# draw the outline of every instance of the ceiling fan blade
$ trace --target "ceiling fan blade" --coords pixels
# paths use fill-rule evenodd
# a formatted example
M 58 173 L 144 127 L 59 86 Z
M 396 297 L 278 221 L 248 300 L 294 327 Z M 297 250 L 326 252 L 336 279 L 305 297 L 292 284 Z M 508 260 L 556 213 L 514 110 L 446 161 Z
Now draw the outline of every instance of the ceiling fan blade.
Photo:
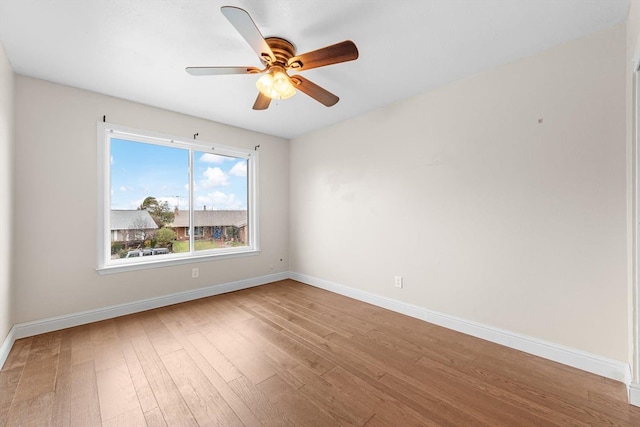
M 356 45 L 351 41 L 347 40 L 336 44 L 290 58 L 288 62 L 288 68 L 301 71 L 333 64 L 354 60 L 358 58 L 359 54 Z
M 221 11 L 229 21 L 246 41 L 261 59 L 264 63 L 270 63 L 275 62 L 276 59 L 271 49 L 248 13 L 243 9 L 231 6 L 221 6 Z
M 232 67 L 188 67 L 185 69 L 187 73 L 196 76 L 222 75 L 241 74 L 254 74 L 263 71 L 258 68 L 249 66 L 248 67 L 234 66 Z
M 268 108 L 270 104 L 271 100 L 272 99 L 268 97 L 260 92 L 259 92 L 256 100 L 253 106 L 254 111 L 255 110 L 264 110 Z
M 325 89 L 299 75 L 291 76 L 290 78 L 293 83 L 295 88 L 306 94 L 329 108 L 334 105 L 339 101 L 339 97 L 338 97 Z

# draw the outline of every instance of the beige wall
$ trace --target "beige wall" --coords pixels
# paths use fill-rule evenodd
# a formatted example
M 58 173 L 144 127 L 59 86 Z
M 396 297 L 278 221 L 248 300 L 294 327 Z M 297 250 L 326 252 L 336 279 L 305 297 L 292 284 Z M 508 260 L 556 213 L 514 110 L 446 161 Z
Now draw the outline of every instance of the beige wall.
M 14 323 L 18 323 L 99 308 L 288 270 L 288 141 L 122 100 L 26 77 L 16 76 L 15 210 L 14 275 L 15 307 Z M 110 123 L 175 135 L 190 136 L 197 132 L 200 139 L 246 148 L 260 145 L 259 185 L 260 191 L 261 255 L 200 263 L 200 279 L 191 279 L 192 264 L 101 276 L 96 273 L 97 159 L 96 122 L 105 115 Z
M 640 339 L 637 327 L 639 305 L 635 277 L 637 269 L 637 260 L 636 220 L 637 189 L 635 179 L 637 165 L 636 158 L 636 137 L 634 129 L 636 125 L 634 99 L 634 67 L 638 65 L 640 58 L 640 2 L 632 0 L 627 22 L 627 51 L 626 78 L 627 88 L 626 92 L 627 98 L 627 183 L 628 205 L 628 249 L 629 267 L 628 271 L 629 279 L 629 297 L 628 301 L 629 321 L 629 327 L 632 332 L 629 338 L 630 346 L 630 358 L 634 361 L 634 381 L 638 382 L 640 378 L 640 361 L 638 357 L 638 347 Z
M 623 361 L 629 361 L 625 97 L 626 31 L 623 25 L 492 70 L 292 141 L 290 156 L 291 270 L 454 316 Z M 404 275 L 405 289 L 394 289 L 393 275 Z M 406 78 L 420 78 L 415 72 Z
M 3 48 L 0 44 L 0 228 L 3 232 L 0 238 L 0 344 L 5 339 L 12 325 L 11 301 L 12 297 L 11 277 L 12 219 L 12 184 L 14 133 L 14 75 Z

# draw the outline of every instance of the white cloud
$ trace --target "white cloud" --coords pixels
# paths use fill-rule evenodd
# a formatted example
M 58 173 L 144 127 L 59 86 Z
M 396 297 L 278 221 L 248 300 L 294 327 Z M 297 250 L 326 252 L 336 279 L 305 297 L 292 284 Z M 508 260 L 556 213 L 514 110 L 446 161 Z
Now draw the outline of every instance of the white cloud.
M 134 188 L 130 186 L 126 186 L 122 185 L 124 186 L 120 186 L 119 190 L 122 192 L 127 192 L 134 191 Z
M 166 202 L 168 206 L 172 208 L 175 207 L 175 206 L 178 201 L 179 197 L 165 196 L 160 196 L 162 197 L 157 197 L 156 200 L 161 204 Z
M 209 193 L 205 196 L 200 196 L 196 198 L 196 206 L 207 206 L 208 209 L 225 210 L 231 210 L 246 209 L 246 206 L 243 205 L 243 201 L 236 198 L 235 194 L 227 194 L 220 191 L 216 191 Z
M 229 184 L 228 175 L 223 172 L 218 166 L 213 168 L 209 167 L 203 172 L 204 180 L 200 180 L 199 185 L 202 188 L 208 188 L 225 186 Z
M 204 153 L 199 159 L 199 161 L 207 163 L 217 164 L 221 164 L 225 161 L 229 159 L 228 157 L 209 153 Z
M 129 206 L 126 208 L 129 209 L 135 210 L 137 209 L 141 206 L 144 200 L 145 199 L 139 199 L 137 200 L 133 200 L 129 201 Z
M 246 162 L 242 161 L 237 163 L 232 167 L 232 168 L 229 173 L 231 175 L 239 177 L 246 177 L 247 175 L 247 166 Z

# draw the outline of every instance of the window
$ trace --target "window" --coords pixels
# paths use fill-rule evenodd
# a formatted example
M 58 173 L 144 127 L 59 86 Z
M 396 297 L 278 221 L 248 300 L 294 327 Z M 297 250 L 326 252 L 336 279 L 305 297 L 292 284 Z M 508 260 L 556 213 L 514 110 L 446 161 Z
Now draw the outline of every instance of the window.
M 200 226 L 195 226 L 194 229 L 194 235 L 196 238 L 205 236 L 204 235 L 204 227 Z M 190 234 L 189 231 L 189 229 L 186 229 L 188 235 Z
M 253 254 L 258 252 L 256 190 L 257 152 L 203 141 L 186 139 L 126 128 L 106 123 L 98 123 L 99 180 L 99 222 L 98 237 L 99 246 L 98 272 L 107 272 L 129 270 L 206 259 Z

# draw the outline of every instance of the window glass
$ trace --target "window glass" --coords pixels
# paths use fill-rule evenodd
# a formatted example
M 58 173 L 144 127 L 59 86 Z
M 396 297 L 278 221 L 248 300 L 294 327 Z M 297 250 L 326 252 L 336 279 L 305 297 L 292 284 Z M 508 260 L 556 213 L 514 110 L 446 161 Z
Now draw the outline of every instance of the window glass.
M 139 131 L 123 130 L 117 126 L 105 124 L 99 127 L 100 177 L 104 210 L 101 214 L 99 236 L 101 252 L 98 269 L 119 266 L 172 261 L 197 257 L 241 254 L 257 250 L 255 203 L 250 202 L 255 195 L 252 185 L 258 154 L 228 147 L 179 140 Z
M 180 251 L 174 231 L 173 222 L 181 202 L 188 210 L 189 202 L 189 150 L 185 149 L 118 138 L 111 138 L 110 175 L 111 259 L 128 258 L 141 256 L 138 251 L 149 249 L 143 256 L 151 255 L 151 248 L 166 248 L 170 251 Z M 187 214 L 187 228 L 189 227 Z
M 247 175 L 248 159 L 197 151 L 194 154 L 194 204 L 193 216 L 196 240 L 195 251 L 243 246 L 247 246 L 248 206 L 248 188 Z

